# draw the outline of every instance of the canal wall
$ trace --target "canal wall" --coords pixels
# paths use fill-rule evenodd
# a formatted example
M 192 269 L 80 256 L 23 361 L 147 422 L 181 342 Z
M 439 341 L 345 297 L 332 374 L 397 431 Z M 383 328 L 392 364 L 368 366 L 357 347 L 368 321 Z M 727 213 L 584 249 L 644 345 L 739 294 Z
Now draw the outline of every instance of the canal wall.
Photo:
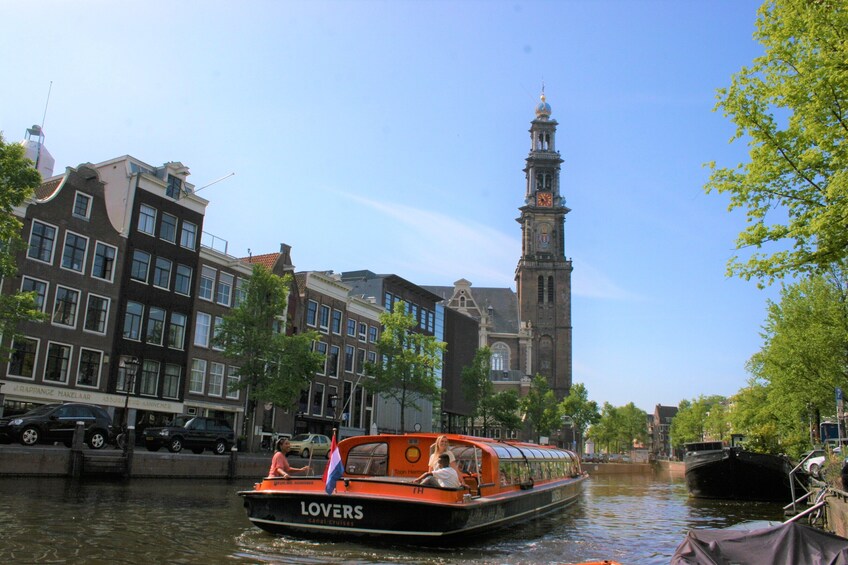
M 164 477 L 171 478 L 263 478 L 268 472 L 272 454 L 249 454 L 234 451 L 222 456 L 206 454 L 152 452 L 136 450 L 132 452 L 129 477 L 148 478 Z M 0 476 L 73 477 L 75 461 L 74 451 L 66 448 L 9 446 L 1 446 L 0 451 Z M 311 462 L 314 474 L 322 474 L 327 459 L 316 459 Z M 96 451 L 86 449 L 85 453 L 101 455 L 113 454 L 117 457 L 121 453 L 113 448 Z
M 194 454 L 184 451 L 180 453 L 152 452 L 143 449 L 132 451 L 129 477 L 150 478 L 164 477 L 174 478 L 256 478 L 265 476 L 270 466 L 272 453 L 255 454 L 234 451 L 222 456 L 214 455 L 210 453 Z M 11 445 L 0 446 L 0 476 L 21 476 L 62 477 L 73 476 L 75 464 L 74 450 L 58 447 L 27 447 Z M 674 476 L 683 476 L 683 462 L 658 461 L 649 463 L 585 463 L 581 466 L 590 476 L 648 474 L 659 473 Z M 120 451 L 115 449 L 93 450 L 83 449 L 82 454 L 119 457 Z M 321 457 L 311 462 L 314 474 L 322 474 L 327 460 Z M 297 466 L 301 465 L 301 460 L 297 459 Z M 87 474 L 83 466 L 82 476 Z
M 582 469 L 592 475 L 614 475 L 637 474 L 647 474 L 658 473 L 667 474 L 672 477 L 682 477 L 684 474 L 684 466 L 683 462 L 669 461 L 655 461 L 647 463 L 582 463 Z

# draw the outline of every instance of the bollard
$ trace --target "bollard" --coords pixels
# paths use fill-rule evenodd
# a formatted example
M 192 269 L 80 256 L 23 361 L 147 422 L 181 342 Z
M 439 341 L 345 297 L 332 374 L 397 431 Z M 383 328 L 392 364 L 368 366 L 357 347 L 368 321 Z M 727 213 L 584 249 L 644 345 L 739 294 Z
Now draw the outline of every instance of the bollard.
M 231 480 L 236 478 L 237 472 L 237 468 L 238 450 L 236 446 L 233 446 L 230 451 L 229 459 L 228 464 L 228 479 Z
M 83 461 L 84 456 L 82 451 L 84 443 L 85 430 L 84 428 L 85 424 L 81 421 L 77 421 L 75 425 L 72 442 L 69 475 L 74 478 L 78 478 L 82 475 Z
M 124 463 L 125 467 L 124 472 L 124 477 L 129 478 L 132 472 L 132 466 L 134 449 L 135 439 L 135 426 L 128 426 L 126 441 L 124 449 Z

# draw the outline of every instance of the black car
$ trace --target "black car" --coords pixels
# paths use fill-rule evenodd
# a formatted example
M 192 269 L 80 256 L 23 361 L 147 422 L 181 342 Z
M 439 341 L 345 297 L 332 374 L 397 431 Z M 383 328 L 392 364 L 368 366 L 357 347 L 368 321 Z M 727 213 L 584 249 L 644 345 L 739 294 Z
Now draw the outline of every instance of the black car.
M 217 454 L 225 454 L 234 442 L 234 433 L 227 421 L 206 417 L 179 416 L 172 425 L 164 427 L 151 427 L 144 430 L 144 441 L 148 450 L 155 451 L 164 446 L 173 453 L 179 452 L 184 448 L 188 449 L 197 454 L 202 453 L 206 449 L 211 449 Z
M 109 443 L 113 431 L 111 417 L 103 407 L 95 405 L 75 403 L 65 404 L 48 404 L 40 406 L 22 415 L 0 418 L 0 441 L 17 441 L 27 446 L 43 443 L 61 442 L 70 447 L 77 422 L 84 422 L 84 440 L 91 449 L 101 449 Z

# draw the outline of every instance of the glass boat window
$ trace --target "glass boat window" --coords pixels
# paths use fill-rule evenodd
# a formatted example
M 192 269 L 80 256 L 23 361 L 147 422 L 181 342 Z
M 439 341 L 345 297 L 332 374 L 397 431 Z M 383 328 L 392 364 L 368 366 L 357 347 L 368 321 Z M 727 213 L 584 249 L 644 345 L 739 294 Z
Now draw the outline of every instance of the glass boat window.
M 347 460 L 345 466 L 346 473 L 350 475 L 375 476 L 385 476 L 387 471 L 387 443 L 383 442 L 370 443 L 358 445 L 351 448 L 347 455 Z

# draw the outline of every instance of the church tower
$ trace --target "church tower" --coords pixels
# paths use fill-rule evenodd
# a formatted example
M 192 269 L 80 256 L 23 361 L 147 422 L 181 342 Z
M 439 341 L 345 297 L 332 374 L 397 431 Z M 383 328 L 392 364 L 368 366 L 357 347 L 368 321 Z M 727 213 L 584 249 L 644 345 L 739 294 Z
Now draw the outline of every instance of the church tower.
M 546 101 L 543 88 L 540 102 L 535 109 L 535 116 L 530 129 L 531 146 L 524 170 L 526 178 L 524 205 L 519 208 L 522 233 L 522 252 L 515 274 L 521 330 L 529 338 L 522 341 L 521 352 L 522 364 L 532 376 L 539 374 L 546 377 L 557 398 L 561 399 L 568 394 L 572 381 L 571 262 L 565 258 L 565 215 L 570 211 L 566 206 L 560 183 L 560 168 L 562 161 L 555 142 L 557 122 L 551 118 L 551 107 Z

